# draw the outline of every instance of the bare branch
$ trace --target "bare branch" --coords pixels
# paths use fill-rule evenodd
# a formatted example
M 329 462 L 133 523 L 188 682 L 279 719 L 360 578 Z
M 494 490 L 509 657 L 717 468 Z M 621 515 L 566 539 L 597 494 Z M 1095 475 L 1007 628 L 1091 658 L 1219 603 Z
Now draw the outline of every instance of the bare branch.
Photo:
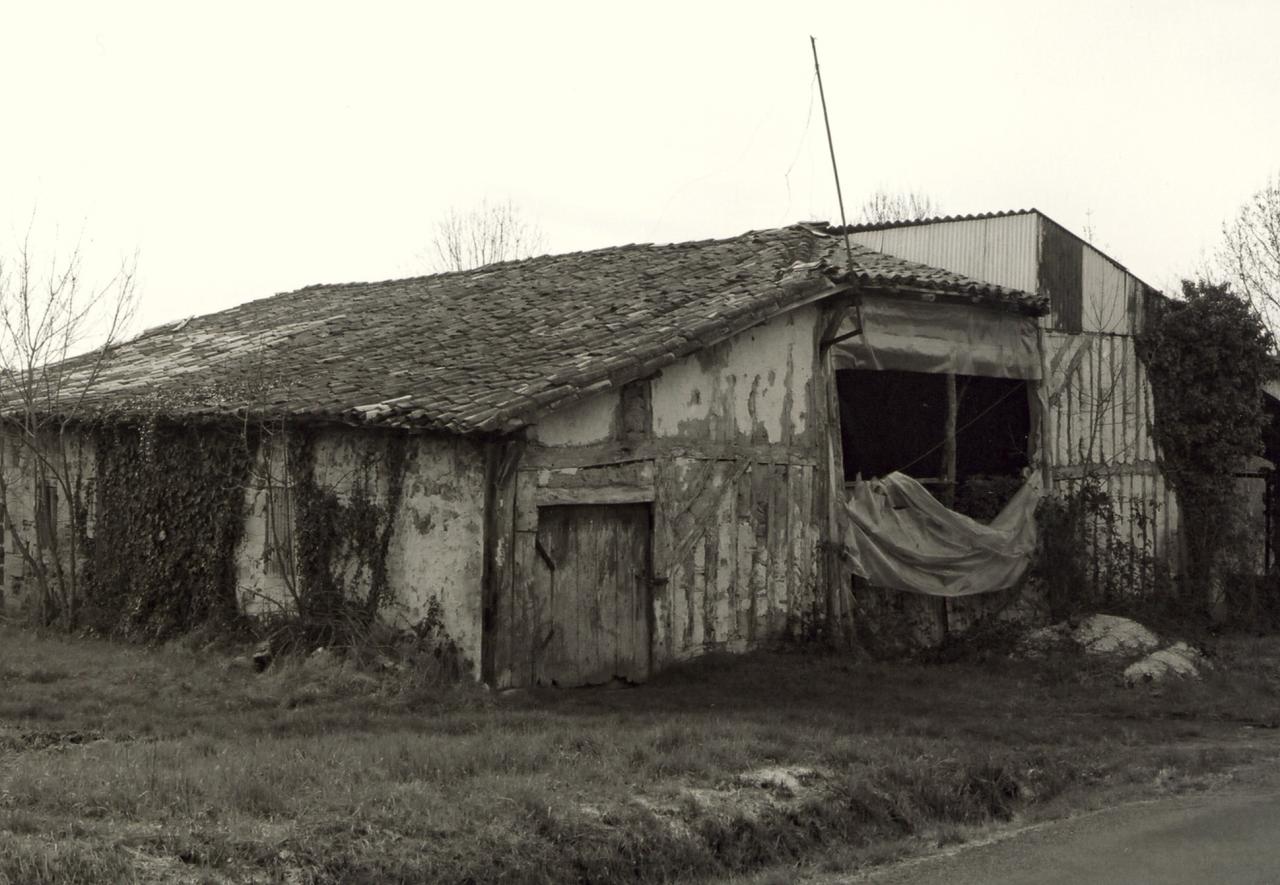
M 1217 269 L 1230 280 L 1234 288 L 1248 299 L 1258 311 L 1273 334 L 1280 331 L 1280 175 L 1272 178 L 1242 206 L 1235 217 L 1223 226 L 1223 242 L 1216 257 Z
M 526 258 L 540 251 L 544 244 L 544 237 L 537 225 L 526 220 L 512 202 L 492 203 L 485 201 L 478 207 L 463 213 L 453 208 L 436 224 L 431 246 L 432 254 L 427 260 L 433 271 L 440 272 L 467 270 L 499 262 Z
M 42 621 L 72 626 L 79 601 L 78 560 L 83 554 L 82 498 L 86 465 L 71 424 L 89 419 L 84 407 L 114 347 L 123 339 L 136 306 L 135 258 L 123 262 L 118 270 L 95 287 L 84 283 L 82 250 L 78 241 L 70 250 L 38 252 L 33 243 L 34 220 L 14 248 L 0 248 L 0 440 L 5 458 L 0 474 L 0 515 L 12 550 L 21 558 L 26 578 L 34 582 Z M 63 502 L 56 523 L 49 511 L 43 517 L 51 522 L 32 536 L 18 527 L 32 525 L 29 512 L 33 507 L 40 524 L 40 506 L 50 508 L 57 501 Z

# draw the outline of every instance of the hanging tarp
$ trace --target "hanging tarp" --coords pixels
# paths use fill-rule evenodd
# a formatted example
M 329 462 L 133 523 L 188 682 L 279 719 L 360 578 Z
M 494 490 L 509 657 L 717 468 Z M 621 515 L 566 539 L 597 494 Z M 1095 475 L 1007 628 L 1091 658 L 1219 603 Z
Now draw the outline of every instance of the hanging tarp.
M 1036 547 L 1035 509 L 1040 497 L 1041 481 L 1035 471 L 990 525 L 985 525 L 945 507 L 913 478 L 896 472 L 877 479 L 855 482 L 845 508 L 844 542 L 854 573 L 876 586 L 936 596 L 964 596 L 1010 588 L 1020 580 L 1031 563 Z
M 862 333 L 833 344 L 832 353 L 836 369 L 894 370 L 1036 380 L 1043 376 L 1036 319 L 1015 313 L 972 305 L 865 296 L 861 302 Z M 852 332 L 855 320 L 852 313 L 839 334 Z

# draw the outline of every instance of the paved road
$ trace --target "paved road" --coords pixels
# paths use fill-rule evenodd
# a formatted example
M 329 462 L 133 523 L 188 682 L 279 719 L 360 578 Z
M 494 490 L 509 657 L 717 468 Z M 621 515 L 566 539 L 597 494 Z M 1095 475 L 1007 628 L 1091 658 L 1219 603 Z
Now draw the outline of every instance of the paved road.
M 878 885 L 1015 885 L 1079 885 L 1090 883 L 1185 885 L 1215 885 L 1221 883 L 1280 883 L 1280 790 L 1273 785 L 1266 788 L 1180 797 L 1124 806 L 1021 831 L 999 841 L 970 847 L 844 880 L 848 883 L 874 883 Z

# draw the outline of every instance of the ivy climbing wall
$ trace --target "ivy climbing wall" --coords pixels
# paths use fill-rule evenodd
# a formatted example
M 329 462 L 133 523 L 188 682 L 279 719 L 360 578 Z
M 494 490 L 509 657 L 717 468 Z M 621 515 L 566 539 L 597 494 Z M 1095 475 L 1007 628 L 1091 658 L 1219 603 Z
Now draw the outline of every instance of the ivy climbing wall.
M 319 594 L 332 593 L 370 608 L 384 621 L 406 627 L 430 628 L 449 637 L 467 661 L 480 661 L 484 483 L 484 455 L 480 445 L 455 437 L 376 432 L 334 427 L 316 430 L 273 433 L 263 442 L 244 493 L 244 532 L 235 554 L 237 589 L 243 610 L 256 614 L 292 610 Z
M 50 506 L 57 550 L 66 555 L 80 551 L 78 582 L 87 624 L 138 638 L 164 638 L 211 620 L 297 611 L 310 605 L 312 613 L 331 614 L 347 604 L 380 620 L 447 639 L 462 659 L 474 666 L 480 661 L 485 461 L 482 445 L 461 438 L 333 427 L 321 429 L 200 425 L 173 426 L 144 422 L 70 434 L 60 447 L 69 454 L 74 494 L 37 488 L 30 451 L 5 439 L 1 468 L 18 537 L 39 555 L 50 547 L 41 537 L 37 509 Z M 11 533 L 5 532 L 2 609 L 11 615 L 31 609 L 35 583 Z

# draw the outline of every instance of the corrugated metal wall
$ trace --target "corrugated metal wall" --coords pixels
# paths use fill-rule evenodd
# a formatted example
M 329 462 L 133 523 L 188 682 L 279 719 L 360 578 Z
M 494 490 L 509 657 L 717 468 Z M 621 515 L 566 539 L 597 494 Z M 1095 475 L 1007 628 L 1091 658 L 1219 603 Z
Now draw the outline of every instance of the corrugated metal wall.
M 1058 491 L 1068 491 L 1087 477 L 1095 478 L 1110 496 L 1117 521 L 1104 527 L 1142 556 L 1175 569 L 1177 560 L 1178 507 L 1171 488 L 1159 471 L 1151 431 L 1154 410 L 1151 387 L 1132 336 L 1091 332 L 1076 334 L 1045 332 L 1043 338 L 1049 370 L 1045 383 L 1050 408 L 1047 447 Z
M 1038 244 L 1040 235 L 1040 216 L 1032 213 L 999 217 L 927 224 L 852 233 L 851 240 L 871 248 L 905 259 L 929 264 L 993 283 L 1028 292 L 1037 291 Z
M 1096 476 L 1108 490 L 1117 516 L 1116 533 L 1144 555 L 1177 564 L 1178 509 L 1172 493 L 1158 469 L 1151 435 L 1152 405 L 1150 385 L 1136 352 L 1133 335 L 1142 329 L 1146 286 L 1122 267 L 1076 235 L 1036 211 L 1005 216 L 930 223 L 851 234 L 854 241 L 899 257 L 930 264 L 987 281 L 1050 297 L 1052 312 L 1041 321 L 1050 371 L 1046 383 L 1050 399 L 1049 449 L 1059 490 L 1065 490 L 1085 476 Z
M 1084 331 L 1132 334 L 1141 329 L 1143 298 L 1139 296 L 1143 285 L 1134 277 L 1091 246 L 1085 245 L 1082 251 L 1082 326 Z

